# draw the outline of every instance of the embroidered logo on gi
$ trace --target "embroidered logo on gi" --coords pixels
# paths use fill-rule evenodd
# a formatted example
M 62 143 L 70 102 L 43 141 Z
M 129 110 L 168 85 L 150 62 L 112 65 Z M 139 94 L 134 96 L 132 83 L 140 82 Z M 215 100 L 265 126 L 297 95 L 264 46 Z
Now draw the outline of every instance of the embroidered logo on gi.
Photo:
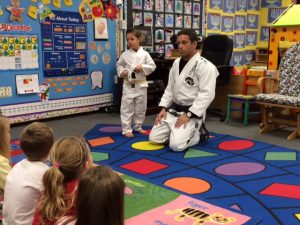
M 221 224 L 223 225 L 232 223 L 236 221 L 236 218 L 232 217 L 227 217 L 220 213 L 217 213 L 209 214 L 203 211 L 198 210 L 193 208 L 181 208 L 183 209 L 167 210 L 165 212 L 166 215 L 170 215 L 178 213 L 178 214 L 175 218 L 176 222 L 177 221 L 183 222 L 185 217 L 189 218 L 195 221 L 192 225 L 203 225 L 207 223 L 211 224 L 212 223 L 217 224 Z
M 195 82 L 194 83 L 194 79 L 190 77 L 186 77 L 185 79 L 185 83 L 189 85 L 189 86 L 193 86 Z
M 189 77 L 193 77 L 198 64 L 198 60 L 197 60 L 190 71 L 189 71 L 187 76 Z

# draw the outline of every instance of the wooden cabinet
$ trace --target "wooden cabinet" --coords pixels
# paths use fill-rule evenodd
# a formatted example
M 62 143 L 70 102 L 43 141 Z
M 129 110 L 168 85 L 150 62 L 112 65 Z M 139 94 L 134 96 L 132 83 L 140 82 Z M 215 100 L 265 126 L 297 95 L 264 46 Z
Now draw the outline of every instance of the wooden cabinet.
M 255 60 L 252 64 L 252 66 L 267 66 L 268 62 L 268 58 L 269 56 L 268 52 L 268 48 L 262 47 L 258 47 L 257 49 L 256 47 L 255 56 Z

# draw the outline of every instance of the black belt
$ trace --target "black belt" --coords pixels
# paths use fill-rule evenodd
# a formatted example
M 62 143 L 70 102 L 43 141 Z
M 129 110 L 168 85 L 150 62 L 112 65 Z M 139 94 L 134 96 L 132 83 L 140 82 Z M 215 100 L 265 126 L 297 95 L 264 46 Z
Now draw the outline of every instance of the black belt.
M 188 112 L 190 107 L 192 106 L 185 106 L 179 105 L 173 102 L 169 108 L 170 109 L 174 110 L 178 112 Z
M 175 116 L 175 117 L 179 117 L 181 115 L 180 112 L 184 112 L 186 113 L 190 110 L 188 109 L 192 106 L 185 106 L 179 105 L 173 102 L 169 108 L 168 107 L 168 112 Z M 202 119 L 202 116 L 200 117 L 194 114 L 193 114 L 192 118 Z

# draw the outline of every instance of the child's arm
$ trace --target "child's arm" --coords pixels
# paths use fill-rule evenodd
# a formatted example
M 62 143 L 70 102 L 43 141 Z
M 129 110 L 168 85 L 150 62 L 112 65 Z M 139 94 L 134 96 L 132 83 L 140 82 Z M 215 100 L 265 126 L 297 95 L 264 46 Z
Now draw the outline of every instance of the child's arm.
M 156 66 L 152 58 L 148 52 L 147 53 L 145 56 L 145 63 L 143 64 L 141 64 L 142 69 L 146 75 L 146 76 L 152 73 L 156 68 Z
M 120 57 L 116 64 L 117 69 L 117 73 L 118 77 L 123 78 L 128 76 L 128 69 L 126 68 L 126 64 L 124 54 L 124 52 Z
M 94 163 L 93 160 L 92 156 L 91 155 L 90 149 L 88 144 L 86 142 L 86 146 L 87 160 L 87 164 L 86 162 L 87 168 L 90 168 L 96 166 L 98 165 Z

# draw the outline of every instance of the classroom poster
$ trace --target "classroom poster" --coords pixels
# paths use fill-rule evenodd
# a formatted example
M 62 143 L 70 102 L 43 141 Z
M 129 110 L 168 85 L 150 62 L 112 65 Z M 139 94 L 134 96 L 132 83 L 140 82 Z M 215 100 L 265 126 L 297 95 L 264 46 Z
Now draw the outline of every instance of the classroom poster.
M 16 80 L 17 94 L 23 94 L 38 93 L 39 91 L 39 87 L 38 74 L 28 74 L 26 75 L 16 75 Z
M 47 18 L 45 22 L 41 22 L 42 45 L 44 72 L 44 76 L 61 75 L 81 75 L 88 74 L 87 53 L 87 24 L 83 22 L 79 13 L 71 12 L 53 11 L 55 15 L 55 18 L 51 20 Z

